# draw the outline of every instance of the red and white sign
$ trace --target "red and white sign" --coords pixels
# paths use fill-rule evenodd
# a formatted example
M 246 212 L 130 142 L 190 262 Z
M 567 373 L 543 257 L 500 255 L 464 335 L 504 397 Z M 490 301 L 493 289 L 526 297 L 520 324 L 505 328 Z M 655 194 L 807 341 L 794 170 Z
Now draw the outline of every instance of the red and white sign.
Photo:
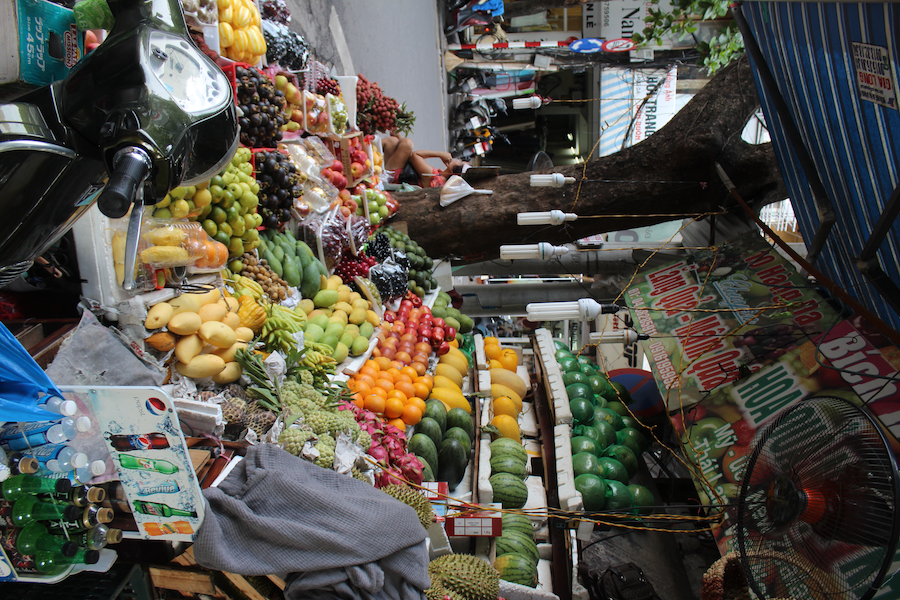
M 446 518 L 445 527 L 445 531 L 449 537 L 459 537 L 463 536 L 474 537 L 498 537 L 502 535 L 502 517 L 500 513 L 496 512 L 472 512 Z
M 632 50 L 635 46 L 635 44 L 631 39 L 625 38 L 619 38 L 621 39 L 606 40 L 602 45 L 602 50 L 606 52 L 623 52 Z

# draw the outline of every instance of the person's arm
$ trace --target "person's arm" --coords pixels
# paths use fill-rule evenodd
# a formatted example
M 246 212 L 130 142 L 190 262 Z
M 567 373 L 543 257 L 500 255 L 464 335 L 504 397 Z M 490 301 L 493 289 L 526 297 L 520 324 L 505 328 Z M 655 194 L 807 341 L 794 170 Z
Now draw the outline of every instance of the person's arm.
M 439 158 L 445 165 L 449 165 L 452 159 L 452 155 L 448 152 L 434 151 L 426 151 L 414 150 L 413 152 L 419 156 L 424 159 L 435 158 Z

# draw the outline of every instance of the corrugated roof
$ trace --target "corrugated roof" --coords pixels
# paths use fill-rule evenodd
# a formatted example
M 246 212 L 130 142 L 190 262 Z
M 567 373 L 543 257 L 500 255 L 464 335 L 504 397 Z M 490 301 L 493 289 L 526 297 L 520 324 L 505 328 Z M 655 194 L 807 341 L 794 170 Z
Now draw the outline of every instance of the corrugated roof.
M 853 52 L 853 41 L 883 47 L 893 72 L 900 63 L 895 37 L 900 28 L 900 10 L 897 4 L 844 3 L 747 2 L 742 10 L 792 115 L 838 217 L 816 265 L 894 328 L 900 330 L 900 318 L 855 266 L 854 258 L 859 255 L 900 178 L 900 112 L 859 98 Z M 754 70 L 771 136 L 804 239 L 813 240 L 819 220 L 809 185 L 784 134 L 783 126 Z M 900 283 L 900 227 L 895 221 L 878 254 L 883 269 L 892 280 Z M 897 77 L 892 73 L 892 84 L 896 93 Z

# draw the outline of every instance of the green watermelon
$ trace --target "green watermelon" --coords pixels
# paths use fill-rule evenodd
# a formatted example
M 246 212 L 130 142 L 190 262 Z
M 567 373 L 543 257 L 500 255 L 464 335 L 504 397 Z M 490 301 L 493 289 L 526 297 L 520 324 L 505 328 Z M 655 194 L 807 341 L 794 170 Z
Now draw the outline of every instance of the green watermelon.
M 520 442 L 507 438 L 498 438 L 491 442 L 489 446 L 492 458 L 501 454 L 510 455 L 520 460 L 523 464 L 527 462 L 528 458 L 527 452 Z
M 416 433 L 423 433 L 433 440 L 436 448 L 440 445 L 443 439 L 443 435 L 442 430 L 437 421 L 429 417 L 423 417 L 415 427 Z
M 537 569 L 536 565 L 525 556 L 517 554 L 506 554 L 496 558 L 492 566 L 500 573 L 500 578 L 508 582 L 533 588 L 537 586 L 538 580 Z
M 462 429 L 467 433 L 470 440 L 473 440 L 475 436 L 474 425 L 472 417 L 469 413 L 462 408 L 456 407 L 447 411 L 446 424 L 446 429 L 448 430 L 454 427 L 458 427 Z
M 447 412 L 446 405 L 442 402 L 436 399 L 426 400 L 426 408 L 423 417 L 427 417 L 436 421 L 439 425 L 441 429 L 441 436 L 447 427 L 446 416 L 447 418 Z
M 572 458 L 573 470 L 576 476 L 584 474 L 592 474 L 602 478 L 603 472 L 600 466 L 599 457 L 589 452 L 581 452 L 576 454 Z
M 416 456 L 417 459 L 422 463 L 423 467 L 423 481 L 435 481 L 434 471 L 427 461 L 422 456 Z
M 608 489 L 606 501 L 606 510 L 621 510 L 630 508 L 634 506 L 634 498 L 632 493 L 627 486 L 627 485 L 616 480 L 607 480 L 606 482 Z
M 454 491 L 464 477 L 468 461 L 468 450 L 456 438 L 447 438 L 442 443 L 439 455 L 438 468 L 438 478 L 442 481 L 447 481 L 449 490 Z
M 639 466 L 637 455 L 628 447 L 620 444 L 612 444 L 605 449 L 601 454 L 606 457 L 615 459 L 625 467 L 628 473 L 629 478 L 634 476 L 637 473 Z
M 589 425 L 593 422 L 594 416 L 594 406 L 590 400 L 583 398 L 575 398 L 569 401 L 569 406 L 576 425 Z
M 573 456 L 582 452 L 588 452 L 599 457 L 601 453 L 601 451 L 597 443 L 592 439 L 586 436 L 576 436 L 571 438 L 571 451 Z
M 448 439 L 455 439 L 467 450 L 467 461 L 472 458 L 473 451 L 471 439 L 467 433 L 462 428 L 454 426 L 447 429 L 447 430 L 444 434 L 442 442 Z
M 606 457 L 602 457 L 597 460 L 603 473 L 603 478 L 607 480 L 615 480 L 627 485 L 630 477 L 628 471 L 622 463 L 612 458 Z
M 527 501 L 528 495 L 528 491 L 524 482 L 519 478 L 509 473 L 498 473 L 490 476 L 489 481 L 493 491 L 493 502 L 499 502 L 504 509 L 509 509 L 522 508 Z
M 509 531 L 517 531 L 527 535 L 533 539 L 534 533 L 533 525 L 530 519 L 525 515 L 514 513 L 502 513 L 502 532 L 505 533 Z
M 491 471 L 491 475 L 498 473 L 510 473 L 524 480 L 527 476 L 526 464 L 521 462 L 516 458 L 509 455 L 502 454 L 498 456 L 492 456 L 490 460 Z
M 574 481 L 575 488 L 582 496 L 584 509 L 588 511 L 602 511 L 606 503 L 606 496 L 608 487 L 603 478 L 594 474 L 585 473 L 577 476 Z
M 537 546 L 533 539 L 528 535 L 518 531 L 504 531 L 501 536 L 495 540 L 496 555 L 501 556 L 507 554 L 516 554 L 528 557 L 536 566 L 539 560 L 539 555 Z
M 437 447 L 428 435 L 421 433 L 415 433 L 410 439 L 407 444 L 407 448 L 410 453 L 423 457 L 434 469 L 436 467 L 440 470 Z

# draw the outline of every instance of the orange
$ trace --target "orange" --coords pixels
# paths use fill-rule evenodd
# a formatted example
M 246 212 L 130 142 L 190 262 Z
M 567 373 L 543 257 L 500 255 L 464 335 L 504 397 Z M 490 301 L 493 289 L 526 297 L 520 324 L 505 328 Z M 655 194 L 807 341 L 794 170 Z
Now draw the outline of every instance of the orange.
M 382 388 L 387 392 L 392 391 L 394 387 L 393 381 L 387 377 L 380 377 L 376 381 L 377 385 Z
M 371 391 L 371 394 L 379 395 L 381 397 L 385 399 L 387 398 L 387 390 L 379 386 L 376 386 L 371 388 L 370 393 Z
M 396 356 L 391 362 L 392 370 L 398 370 L 406 364 L 396 359 Z
M 417 405 L 424 416 L 426 405 L 425 401 L 420 397 L 410 397 L 408 403 L 408 404 L 412 404 Z
M 398 418 L 389 419 L 387 423 L 396 427 L 402 431 L 405 431 L 406 425 L 402 419 L 398 417 Z
M 363 401 L 363 408 L 371 411 L 375 413 L 383 413 L 386 405 L 386 402 L 384 398 L 374 393 L 365 397 Z
M 428 386 L 429 392 L 433 387 L 433 377 L 429 374 L 424 374 L 415 381 L 420 382 Z
M 410 367 L 414 369 L 419 376 L 423 376 L 427 370 L 427 366 L 421 362 L 415 361 L 410 364 Z
M 390 397 L 385 400 L 384 411 L 384 415 L 389 419 L 393 419 L 399 417 L 403 412 L 404 404 L 400 398 Z
M 375 385 L 375 379 L 374 375 L 363 374 L 365 375 L 357 375 L 356 380 L 358 383 L 362 383 L 367 385 L 371 387 Z
M 391 364 L 390 359 L 383 356 L 373 359 L 379 366 L 383 370 L 390 368 Z
M 484 338 L 484 344 L 485 346 L 492 345 L 499 345 L 499 340 L 495 337 L 489 336 Z
M 401 419 L 408 425 L 415 425 L 422 419 L 422 412 L 420 408 L 413 404 L 408 404 L 404 406 L 401 416 Z
M 404 382 L 409 383 L 413 382 L 414 378 L 418 376 L 410 367 L 402 367 L 399 371 L 395 376 L 395 383 Z M 407 370 L 412 370 L 412 377 L 408 374 Z
M 518 408 L 515 402 L 511 399 L 505 396 L 501 396 L 493 399 L 493 411 L 495 416 L 497 415 L 504 414 L 516 418 L 518 417 Z
M 403 364 L 403 366 L 408 365 L 412 360 L 412 359 L 409 353 L 405 351 L 398 351 L 395 356 L 395 360 L 396 360 Z
M 411 382 L 403 381 L 398 381 L 395 385 L 395 390 L 403 393 L 407 397 L 416 396 L 418 392 L 415 387 Z
M 364 396 L 358 392 L 352 395 L 352 401 L 356 406 L 360 408 L 364 408 Z
M 370 359 L 365 362 L 363 366 L 366 367 L 370 367 L 376 370 L 380 372 L 381 368 L 377 361 L 373 360 L 374 359 Z
M 499 359 L 499 361 L 503 368 L 510 371 L 515 372 L 517 368 L 518 362 L 518 357 L 515 351 L 511 349 L 505 349 Z
M 367 362 L 358 372 L 357 375 L 368 375 L 374 377 L 381 371 L 380 367 L 375 362 L 373 366 L 369 366 Z
M 388 399 L 393 398 L 397 398 L 401 400 L 405 404 L 408 397 L 405 393 L 399 390 L 395 389 L 388 393 Z
M 492 360 L 499 359 L 503 352 L 499 345 L 485 345 L 484 350 L 486 355 L 488 359 Z
M 413 384 L 415 391 L 414 395 L 420 398 L 424 398 L 428 396 L 430 392 L 430 387 L 424 383 L 417 380 Z
M 418 374 L 412 366 L 406 366 L 401 369 L 401 373 L 407 377 L 409 382 L 413 382 L 418 376 Z

